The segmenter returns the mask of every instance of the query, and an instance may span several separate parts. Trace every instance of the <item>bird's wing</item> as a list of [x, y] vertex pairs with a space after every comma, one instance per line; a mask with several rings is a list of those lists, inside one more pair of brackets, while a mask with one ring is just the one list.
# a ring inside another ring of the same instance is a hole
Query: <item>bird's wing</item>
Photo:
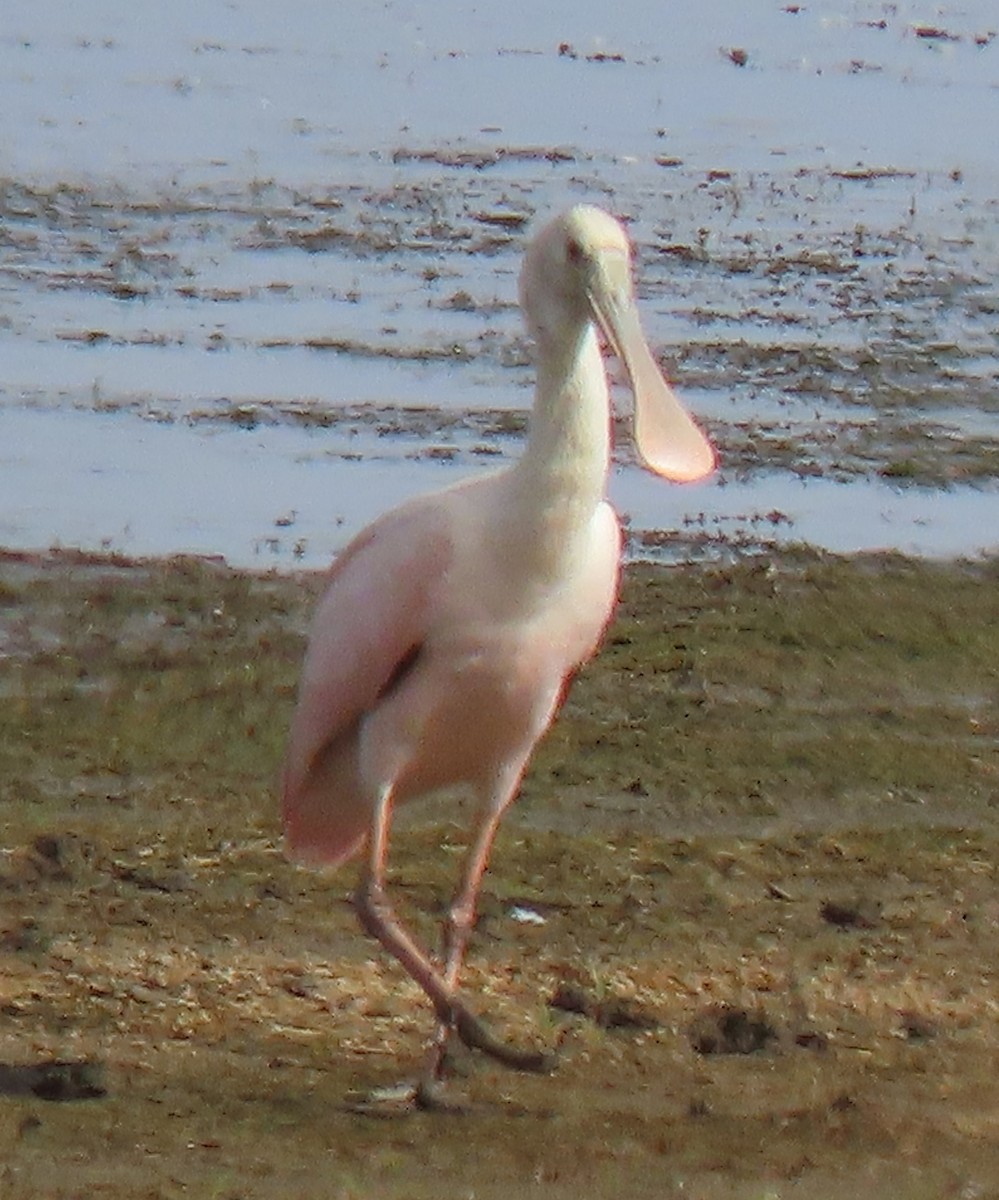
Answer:
[[426, 637], [441, 579], [451, 559], [451, 542], [446, 521], [433, 506], [416, 503], [391, 512], [361, 533], [336, 560], [313, 622], [290, 734], [283, 781], [283, 815], [289, 852], [304, 862], [334, 864], [351, 856], [364, 839], [370, 814], [371, 798], [363, 795], [357, 775], [355, 745], [359, 721], [411, 659]]

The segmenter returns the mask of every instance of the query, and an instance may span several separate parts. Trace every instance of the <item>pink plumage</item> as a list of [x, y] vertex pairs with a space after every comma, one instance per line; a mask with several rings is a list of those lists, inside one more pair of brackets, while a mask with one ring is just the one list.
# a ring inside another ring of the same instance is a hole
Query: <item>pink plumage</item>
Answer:
[[[609, 465], [609, 397], [596, 330], [598, 325], [630, 375], [636, 403], [636, 445], [644, 465], [664, 476], [682, 481], [700, 478], [714, 467], [714, 452], [666, 384], [643, 340], [633, 302], [629, 247], [621, 226], [601, 210], [580, 206], [552, 222], [530, 245], [521, 278], [521, 305], [538, 349], [538, 381], [531, 431], [523, 456], [514, 466], [409, 502], [381, 517], [353, 541], [333, 566], [311, 630], [284, 772], [283, 807], [288, 852], [309, 865], [338, 865], [368, 845], [356, 902], [362, 922], [426, 990], [440, 1022], [422, 1079], [405, 1095], [424, 1104], [436, 1097], [449, 1032], [511, 1065], [537, 1068], [542, 1059], [496, 1043], [459, 998], [457, 981], [493, 836], [502, 813], [515, 796], [531, 753], [552, 720], [573, 673], [596, 649], [616, 602], [620, 547], [619, 522], [604, 496]], [[448, 916], [442, 967], [416, 945], [391, 912], [383, 885], [392, 806], [456, 784], [470, 788], [480, 802], [462, 881]]]

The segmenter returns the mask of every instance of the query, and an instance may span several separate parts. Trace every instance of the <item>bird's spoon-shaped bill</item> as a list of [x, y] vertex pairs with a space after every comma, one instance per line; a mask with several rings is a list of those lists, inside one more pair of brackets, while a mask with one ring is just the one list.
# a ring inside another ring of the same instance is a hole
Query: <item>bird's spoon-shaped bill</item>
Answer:
[[617, 298], [602, 298], [590, 293], [590, 303], [601, 329], [628, 374], [634, 396], [634, 432], [636, 447], [643, 464], [652, 471], [674, 482], [693, 482], [711, 474], [716, 464], [714, 449], [664, 378], [647, 345], [633, 300], [629, 294]]

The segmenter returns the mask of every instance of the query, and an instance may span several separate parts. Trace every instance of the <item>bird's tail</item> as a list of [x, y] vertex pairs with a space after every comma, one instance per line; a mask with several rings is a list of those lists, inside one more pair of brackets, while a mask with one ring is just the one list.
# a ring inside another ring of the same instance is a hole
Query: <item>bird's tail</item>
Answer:
[[342, 738], [329, 744], [313, 761], [304, 777], [296, 778], [287, 765], [284, 774], [282, 803], [286, 853], [293, 860], [309, 867], [334, 867], [350, 859], [360, 850], [366, 839], [373, 811], [359, 777], [353, 738]]

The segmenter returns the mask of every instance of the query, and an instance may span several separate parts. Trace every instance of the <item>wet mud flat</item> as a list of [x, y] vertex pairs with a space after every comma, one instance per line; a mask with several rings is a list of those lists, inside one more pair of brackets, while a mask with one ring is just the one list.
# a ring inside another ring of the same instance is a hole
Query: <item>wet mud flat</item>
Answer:
[[[511, 146], [482, 155], [439, 146], [386, 152], [334, 183], [293, 187], [268, 178], [180, 187], [1, 182], [0, 290], [5, 296], [5, 373], [0, 389], [2, 540], [12, 546], [67, 544], [142, 553], [216, 549], [241, 565], [320, 565], [385, 504], [446, 479], [499, 466], [520, 454], [532, 394], [531, 351], [516, 304], [516, 281], [525, 241], [550, 213], [576, 200], [603, 204], [627, 219], [636, 246], [642, 318], [664, 367], [720, 448], [722, 470], [693, 497], [641, 490], [623, 423], [618, 429], [616, 471], [637, 542], [647, 551], [686, 523], [703, 521], [709, 538], [759, 545], [796, 538], [843, 550], [887, 546], [936, 554], [992, 549], [997, 467], [995, 351], [999, 334], [995, 198], [961, 173], [879, 164], [782, 168], [779, 157], [754, 170], [635, 163], [575, 147]], [[841, 493], [853, 484], [894, 516], [881, 541], [865, 541], [867, 503]], [[262, 471], [270, 483], [250, 514], [234, 490]], [[926, 507], [955, 532], [922, 536]], [[192, 478], [190, 505], [178, 508], [176, 480]], [[832, 535], [814, 509], [844, 513]], [[148, 506], [139, 474], [152, 478], [158, 503]], [[956, 530], [983, 529], [971, 545]], [[843, 484], [827, 502], [813, 495]]]
[[665, 364], [684, 391], [697, 398], [733, 472], [785, 470], [850, 478], [872, 472], [933, 485], [995, 478], [996, 313], [995, 200], [968, 187], [960, 174], [883, 167], [660, 171], [573, 149], [534, 147], [478, 159], [439, 149], [382, 162], [346, 183], [290, 188], [270, 179], [179, 189], [68, 183], [46, 187], [3, 179], [0, 194], [4, 241], [0, 280], [11, 303], [3, 327], [15, 336], [3, 391], [5, 404], [128, 412], [160, 422], [227, 423], [249, 429], [283, 422], [325, 428], [360, 425], [447, 442], [457, 433], [488, 455], [490, 438], [523, 432], [533, 361], [516, 302], [516, 279], [526, 239], [552, 212], [575, 200], [608, 205], [627, 220], [636, 244], [643, 314]]
[[[466, 980], [469, 997], [504, 1038], [558, 1052], [551, 1077], [514, 1076], [468, 1054], [455, 1057], [454, 1089], [468, 1110], [383, 1121], [348, 1111], [349, 1093], [398, 1081], [416, 1061], [430, 1021], [425, 1001], [361, 936], [347, 901], [354, 874], [310, 875], [282, 861], [274, 788], [306, 624], [320, 577], [248, 574], [203, 561], [6, 553], [0, 561], [0, 806], [0, 1179], [5, 1197], [68, 1197], [552, 1195], [842, 1196], [988, 1196], [999, 1192], [999, 1140], [996, 1135], [999, 789], [999, 695], [995, 561], [930, 565], [898, 557], [839, 559], [803, 550], [726, 563], [628, 569], [621, 609], [601, 655], [580, 677], [504, 828], [488, 875]], [[461, 801], [440, 800], [400, 813], [391, 880], [400, 909], [432, 945], [469, 814]]]

